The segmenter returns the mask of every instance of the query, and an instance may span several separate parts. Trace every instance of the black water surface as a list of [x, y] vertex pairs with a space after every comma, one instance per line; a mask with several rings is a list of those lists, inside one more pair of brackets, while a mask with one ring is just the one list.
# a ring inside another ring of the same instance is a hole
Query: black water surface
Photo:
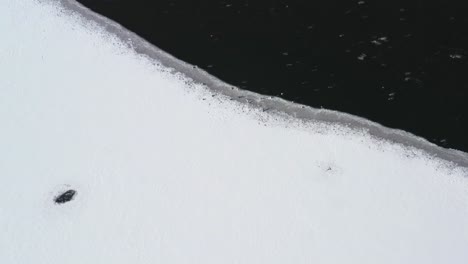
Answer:
[[320, 107], [342, 111], [365, 117], [390, 127], [403, 129], [423, 137], [442, 146], [468, 151], [468, 4], [463, 0], [382, 0], [378, 1], [310, 0], [200, 0], [161, 0], [147, 1], [125, 0], [78, 0], [84, 5], [118, 22], [164, 50], [183, 60], [196, 65], [227, 82], [248, 90], [276, 96], [315, 107]]

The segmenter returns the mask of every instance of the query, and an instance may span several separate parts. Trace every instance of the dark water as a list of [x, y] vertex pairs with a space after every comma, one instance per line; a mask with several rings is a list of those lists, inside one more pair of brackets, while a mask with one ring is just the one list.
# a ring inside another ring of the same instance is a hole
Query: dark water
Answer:
[[187, 62], [197, 65], [225, 81], [245, 89], [280, 97], [312, 106], [338, 110], [365, 117], [390, 127], [403, 129], [423, 137], [442, 146], [468, 151], [468, 2], [460, 0], [392, 0], [370, 1], [304, 0], [279, 1], [275, 0], [197, 1], [156, 0], [152, 1], [118, 0], [78, 0], [84, 5], [118, 22], [164, 50]]

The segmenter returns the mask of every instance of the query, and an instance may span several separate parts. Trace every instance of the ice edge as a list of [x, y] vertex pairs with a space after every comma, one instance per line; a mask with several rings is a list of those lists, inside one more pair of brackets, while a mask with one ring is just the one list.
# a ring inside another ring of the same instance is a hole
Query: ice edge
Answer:
[[295, 118], [300, 120], [340, 124], [356, 129], [365, 131], [370, 135], [377, 138], [390, 141], [405, 147], [412, 147], [424, 151], [429, 155], [449, 162], [455, 165], [468, 168], [468, 153], [453, 149], [446, 149], [430, 142], [423, 138], [402, 130], [389, 128], [375, 122], [353, 115], [332, 110], [319, 109], [284, 100], [278, 97], [268, 96], [240, 89], [221, 80], [201, 69], [178, 59], [155, 46], [136, 34], [128, 30], [116, 22], [101, 15], [96, 13], [74, 0], [38, 0], [42, 2], [58, 2], [65, 11], [69, 11], [78, 15], [87, 20], [95, 23], [102, 27], [105, 31], [115, 36], [138, 54], [145, 55], [149, 58], [157, 61], [163, 65], [183, 74], [197, 83], [204, 84], [214, 92], [224, 95], [235, 101], [243, 103], [255, 108], [267, 109], [271, 112], [288, 115], [288, 117]]

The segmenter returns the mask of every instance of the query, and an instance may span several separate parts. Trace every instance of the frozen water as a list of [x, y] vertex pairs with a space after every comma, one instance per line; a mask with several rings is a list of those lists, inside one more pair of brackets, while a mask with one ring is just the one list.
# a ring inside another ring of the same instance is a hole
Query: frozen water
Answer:
[[[223, 90], [214, 79], [209, 79], [206, 86], [197, 81], [206, 77], [199, 70], [191, 71], [181, 63], [160, 52], [160, 60], [134, 51], [152, 49], [130, 35], [128, 42], [121, 41], [125, 31], [68, 1], [0, 0], [0, 153], [0, 264], [33, 263], [275, 263], [466, 263], [468, 259], [468, 187], [466, 154], [442, 149], [405, 133], [386, 129], [360, 119], [330, 111], [309, 109], [282, 101], [232, 89]], [[59, 206], [53, 199], [71, 189], [77, 194]], [[166, 67], [172, 60], [174, 69]]]

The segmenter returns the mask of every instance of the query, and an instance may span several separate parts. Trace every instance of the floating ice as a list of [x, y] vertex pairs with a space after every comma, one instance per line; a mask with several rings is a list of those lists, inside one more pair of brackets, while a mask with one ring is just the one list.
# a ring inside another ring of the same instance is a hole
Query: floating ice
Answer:
[[[390, 130], [356, 117], [331, 111], [314, 109], [235, 89], [171, 57], [118, 26], [69, 1], [1, 0], [0, 5], [0, 147], [0, 264], [32, 263], [136, 263], [466, 263], [468, 259], [468, 186], [466, 154], [441, 148], [401, 131]], [[56, 205], [53, 198], [64, 191], [63, 185], [72, 187], [80, 194], [68, 204]]]
[[363, 60], [368, 56], [366, 54], [362, 53], [356, 58], [359, 60]]
[[453, 53], [455, 54], [451, 54], [448, 56], [452, 59], [462, 59], [465, 57], [461, 54]]

